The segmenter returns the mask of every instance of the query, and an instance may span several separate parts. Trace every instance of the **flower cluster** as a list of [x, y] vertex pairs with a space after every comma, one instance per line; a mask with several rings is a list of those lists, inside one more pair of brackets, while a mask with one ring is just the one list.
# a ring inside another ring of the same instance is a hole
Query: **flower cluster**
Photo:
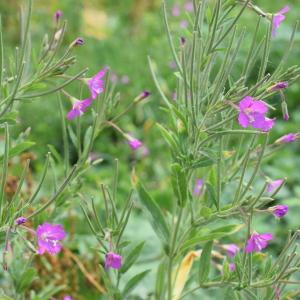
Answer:
[[[104, 91], [104, 83], [103, 78], [107, 72], [107, 68], [104, 68], [91, 78], [86, 81], [91, 94], [91, 98], [83, 99], [85, 100], [80, 100], [72, 98], [74, 102], [72, 108], [68, 113], [67, 116], [68, 120], [71, 120], [77, 117], [81, 116], [97, 97], [100, 94]], [[78, 40], [78, 44], [82, 43]]]
[[178, 4], [177, 3], [173, 5], [172, 10], [171, 12], [173, 17], [178, 18], [179, 18], [179, 27], [183, 29], [185, 29], [188, 27], [189, 23], [190, 22], [186, 19], [185, 18], [181, 18], [182, 13], [192, 13], [194, 10], [193, 1], [186, 1], [183, 6]]

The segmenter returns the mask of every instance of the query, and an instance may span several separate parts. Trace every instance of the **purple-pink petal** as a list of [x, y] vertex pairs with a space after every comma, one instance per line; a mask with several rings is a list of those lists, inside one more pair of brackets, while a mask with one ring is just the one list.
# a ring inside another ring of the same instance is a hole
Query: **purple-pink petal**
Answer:
[[249, 118], [248, 117], [245, 113], [241, 112], [240, 112], [238, 117], [238, 121], [241, 126], [245, 128], [249, 126], [250, 124]]
[[105, 68], [101, 70], [95, 75], [87, 81], [88, 86], [91, 94], [92, 99], [96, 99], [98, 95], [104, 91], [104, 82], [102, 79], [105, 75], [107, 71], [107, 68]]
[[47, 252], [52, 255], [54, 255], [60, 252], [62, 248], [62, 247], [59, 241], [63, 240], [65, 238], [66, 234], [61, 224], [55, 224], [53, 225], [47, 222], [43, 224], [38, 226], [36, 232], [37, 239], [38, 245], [38, 253], [41, 255]]
[[285, 15], [290, 9], [289, 6], [286, 6], [277, 13], [273, 16], [272, 32], [272, 36], [275, 37], [276, 35], [277, 30], [280, 26], [280, 25], [285, 19], [286, 18]]
[[182, 20], [180, 23], [180, 28], [184, 29], [188, 28], [188, 26], [189, 24], [187, 20]]
[[128, 141], [128, 143], [130, 147], [132, 150], [136, 150], [144, 145], [143, 144], [143, 143], [137, 139], [135, 138], [130, 137]]
[[27, 219], [26, 217], [20, 217], [15, 220], [15, 225], [21, 225], [25, 223], [26, 223]]
[[239, 107], [241, 111], [250, 107], [252, 104], [254, 100], [251, 96], [246, 96], [246, 97], [242, 99], [239, 103]]
[[251, 115], [253, 119], [253, 120], [251, 123], [252, 127], [256, 129], [259, 129], [264, 132], [267, 132], [271, 130], [275, 123], [275, 119], [271, 119], [267, 118], [262, 114], [258, 113], [255, 113]]
[[290, 8], [289, 6], [286, 6], [280, 10], [279, 13], [280, 14], [284, 14], [288, 12], [289, 12]]
[[57, 10], [54, 15], [54, 17], [56, 21], [57, 22], [58, 22], [60, 18], [61, 18], [63, 14], [61, 10]]
[[112, 252], [108, 252], [105, 256], [105, 267], [106, 269], [111, 268], [116, 269], [120, 269], [122, 265], [122, 256]]
[[227, 255], [230, 257], [235, 257], [238, 252], [239, 252], [240, 248], [235, 244], [227, 244], [229, 245], [224, 245], [225, 250], [227, 251]]
[[73, 105], [71, 110], [68, 112], [67, 117], [68, 120], [71, 120], [82, 115], [91, 104], [92, 101], [89, 99], [86, 99], [82, 100], [76, 100]]
[[259, 234], [257, 233], [253, 233], [248, 240], [246, 246], [244, 250], [247, 253], [255, 252], [259, 252], [263, 249], [267, 247], [268, 243], [268, 241], [273, 239], [273, 238], [272, 234], [268, 233]]
[[289, 83], [287, 82], [279, 82], [275, 84], [268, 89], [268, 91], [276, 91], [280, 90], [285, 89], [289, 86]]
[[229, 271], [231, 272], [235, 271], [236, 267], [235, 263], [229, 263]]
[[178, 17], [180, 14], [180, 9], [179, 5], [175, 4], [172, 8], [172, 15], [176, 17]]
[[193, 196], [197, 197], [201, 195], [202, 194], [204, 181], [201, 179], [197, 179], [193, 190]]
[[267, 106], [263, 101], [259, 100], [255, 100], [255, 102], [254, 100], [251, 106], [251, 110], [254, 112], [263, 114], [267, 112], [268, 111], [268, 107]]
[[300, 134], [300, 133], [291, 133], [287, 134], [283, 136], [274, 142], [277, 144], [281, 144], [294, 142], [295, 140], [299, 138]]
[[193, 12], [194, 8], [193, 6], [193, 2], [191, 1], [187, 1], [184, 6], [185, 10], [188, 12]]
[[270, 206], [269, 211], [272, 212], [272, 213], [275, 217], [280, 218], [284, 217], [288, 212], [288, 208], [289, 209], [287, 205], [277, 205], [273, 207], [271, 207]]
[[276, 190], [283, 184], [284, 180], [282, 179], [277, 179], [279, 180], [275, 180], [270, 182], [269, 183], [267, 186], [267, 192], [270, 193], [271, 193]]

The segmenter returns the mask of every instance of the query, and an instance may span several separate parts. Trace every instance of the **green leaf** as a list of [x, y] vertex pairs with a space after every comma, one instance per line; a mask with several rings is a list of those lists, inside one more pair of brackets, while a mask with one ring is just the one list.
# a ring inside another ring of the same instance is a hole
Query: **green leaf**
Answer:
[[93, 127], [91, 126], [90, 125], [86, 131], [84, 138], [84, 148], [83, 152], [84, 154], [83, 156], [87, 155], [88, 149], [89, 151], [90, 142], [92, 138], [93, 132]]
[[138, 258], [139, 257], [145, 243], [146, 242], [142, 242], [140, 243], [130, 251], [128, 255], [124, 258], [124, 262], [121, 269], [120, 270], [121, 273], [124, 273], [128, 271], [128, 270], [134, 263]]
[[104, 285], [107, 290], [108, 296], [109, 294], [112, 298], [113, 300], [113, 295], [117, 293], [118, 291], [112, 284], [112, 283], [109, 277], [107, 272], [105, 270], [101, 264], [99, 265], [101, 278], [103, 279]]
[[163, 298], [165, 286], [165, 278], [166, 280], [165, 271], [167, 267], [166, 262], [167, 261], [162, 261], [159, 266], [157, 270], [156, 277], [155, 291], [156, 299], [158, 300], [162, 300]]
[[204, 206], [203, 206], [200, 211], [200, 216], [206, 219], [209, 219], [212, 215], [212, 209], [208, 207]]
[[18, 112], [14, 111], [7, 113], [2, 117], [0, 119], [0, 123], [9, 123], [7, 124], [12, 125], [16, 124], [18, 115]]
[[197, 236], [190, 239], [185, 242], [182, 246], [180, 250], [185, 251], [190, 249], [201, 243], [205, 243], [211, 241], [215, 239], [219, 239], [237, 232], [238, 231], [242, 229], [245, 225], [243, 224], [239, 224], [235, 225], [230, 225], [224, 226], [208, 232], [200, 232]]
[[223, 264], [223, 280], [225, 281], [229, 279], [227, 278], [230, 278], [231, 273], [230, 275], [229, 263], [227, 259], [225, 257]]
[[183, 207], [184, 207], [187, 200], [188, 194], [187, 186], [188, 186], [186, 177], [185, 173], [181, 167], [178, 163], [174, 163], [176, 164], [172, 164], [171, 168], [172, 170], [172, 177], [171, 179], [174, 192], [178, 199], [178, 204]]
[[33, 268], [27, 268], [23, 273], [17, 283], [16, 289], [18, 293], [22, 293], [23, 292], [30, 286], [32, 282], [35, 278], [37, 274], [37, 271]]
[[124, 297], [130, 293], [139, 283], [149, 272], [151, 270], [147, 270], [143, 272], [136, 275], [129, 280], [125, 286], [123, 291], [122, 296]]
[[213, 245], [213, 241], [208, 241], [204, 246], [202, 251], [200, 260], [199, 277], [199, 283], [201, 284], [207, 281], [209, 274], [211, 262], [211, 253]]
[[[27, 150], [35, 145], [35, 143], [30, 141], [25, 141], [13, 147], [9, 150], [9, 158], [11, 158], [18, 155], [23, 152]], [[0, 161], [1, 163], [3, 159], [3, 155], [1, 155], [0, 157]]]
[[214, 204], [217, 209], [217, 199], [215, 191], [212, 185], [208, 182], [206, 182], [206, 185], [205, 183], [207, 190], [207, 196], [209, 203], [210, 203]]
[[216, 161], [212, 159], [207, 158], [203, 158], [205, 159], [202, 159], [192, 164], [191, 168], [195, 169], [205, 167], [210, 166], [216, 163]]
[[46, 146], [50, 149], [49, 150], [54, 158], [55, 158], [56, 162], [61, 163], [62, 163], [62, 161], [61, 157], [59, 153], [53, 145], [49, 144]]
[[172, 133], [162, 126], [163, 125], [158, 124], [157, 125], [157, 126], [159, 129], [162, 136], [172, 150], [175, 151], [180, 152], [179, 150], [178, 143]]
[[72, 128], [69, 124], [68, 126], [68, 130], [70, 138], [75, 148], [78, 150], [78, 146], [77, 137]]
[[139, 195], [139, 197], [142, 203], [147, 209], [150, 214], [150, 218], [151, 224], [155, 232], [157, 233], [158, 237], [162, 239], [164, 243], [168, 243], [169, 237], [169, 230], [166, 222], [165, 221], [163, 214], [161, 210], [157, 204], [151, 197], [140, 182], [138, 182], [136, 187]]

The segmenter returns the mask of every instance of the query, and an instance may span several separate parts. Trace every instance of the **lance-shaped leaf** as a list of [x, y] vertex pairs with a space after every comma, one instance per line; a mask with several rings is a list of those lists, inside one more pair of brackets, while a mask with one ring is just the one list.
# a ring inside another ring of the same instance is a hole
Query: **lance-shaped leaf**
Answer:
[[187, 199], [188, 192], [187, 187], [188, 187], [187, 180], [185, 173], [179, 164], [176, 163], [171, 166], [172, 170], [172, 184], [174, 192], [177, 197], [178, 201], [178, 204], [183, 207], [184, 207]]
[[157, 204], [151, 197], [140, 182], [138, 182], [136, 186], [139, 196], [140, 199], [142, 203], [146, 208], [150, 215], [150, 221], [152, 226], [154, 230], [157, 234], [160, 239], [165, 243], [167, 243], [169, 239], [169, 231], [168, 227], [161, 210]]
[[122, 295], [124, 297], [130, 293], [148, 273], [151, 270], [147, 270], [143, 272], [136, 275], [129, 280], [124, 288]]
[[211, 254], [213, 245], [213, 241], [208, 241], [204, 246], [201, 254], [199, 272], [199, 283], [201, 284], [207, 281], [210, 269], [211, 261]]
[[[13, 147], [9, 150], [9, 158], [11, 158], [18, 155], [23, 152], [27, 150], [35, 145], [35, 143], [30, 141], [25, 141]], [[3, 160], [3, 156], [1, 154], [0, 158], [0, 162], [4, 161]]]
[[130, 251], [128, 255], [124, 258], [124, 262], [121, 269], [120, 270], [121, 273], [124, 273], [128, 271], [128, 270], [134, 263], [138, 258], [143, 248], [145, 242], [142, 242], [140, 243]]
[[233, 225], [229, 225], [225, 226], [209, 231], [204, 232], [200, 232], [197, 236], [191, 238], [185, 241], [181, 247], [180, 251], [185, 251], [190, 249], [201, 243], [204, 243], [225, 237], [237, 232], [242, 229], [245, 225], [243, 224], [237, 224]]
[[18, 293], [22, 293], [23, 292], [31, 285], [37, 274], [37, 271], [33, 268], [29, 268], [25, 270], [19, 279], [17, 283], [16, 290]]

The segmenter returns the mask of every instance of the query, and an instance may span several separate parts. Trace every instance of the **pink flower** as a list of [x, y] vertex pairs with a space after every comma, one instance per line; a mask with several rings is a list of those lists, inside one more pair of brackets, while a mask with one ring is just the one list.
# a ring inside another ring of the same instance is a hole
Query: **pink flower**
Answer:
[[139, 140], [135, 138], [131, 137], [128, 138], [128, 143], [131, 149], [134, 150], [134, 151], [143, 146], [143, 143]]
[[300, 137], [300, 133], [291, 133], [287, 134], [283, 136], [275, 141], [275, 144], [282, 144], [294, 142], [296, 140]]
[[267, 91], [271, 92], [280, 90], [285, 89], [289, 86], [289, 83], [287, 82], [279, 82], [275, 84], [274, 85], [267, 89]]
[[189, 24], [187, 20], [182, 20], [180, 23], [180, 28], [184, 29], [188, 28], [188, 26]]
[[204, 181], [201, 179], [197, 179], [193, 190], [193, 196], [198, 197], [202, 194], [203, 187]]
[[277, 179], [279, 180], [275, 180], [270, 182], [269, 183], [267, 186], [267, 192], [270, 193], [271, 193], [276, 190], [283, 184], [284, 180], [282, 179]]
[[184, 6], [185, 10], [188, 12], [193, 12], [194, 8], [193, 3], [192, 1], [187, 1]]
[[229, 244], [227, 245], [223, 245], [224, 249], [227, 251], [227, 255], [230, 257], [235, 257], [238, 252], [239, 252], [240, 248], [235, 244]]
[[122, 265], [122, 256], [121, 256], [117, 254], [112, 252], [108, 252], [105, 257], [105, 267], [106, 269], [111, 268], [116, 269], [120, 269]]
[[101, 94], [104, 90], [104, 82], [102, 79], [105, 75], [107, 71], [107, 68], [105, 68], [101, 70], [95, 75], [87, 81], [88, 86], [93, 100], [97, 98], [97, 95]]
[[257, 252], [262, 252], [260, 251], [268, 246], [268, 241], [273, 239], [273, 235], [270, 233], [265, 233], [261, 234], [254, 232], [250, 237], [247, 242], [247, 244], [244, 250], [246, 253]]
[[273, 16], [273, 20], [272, 35], [274, 38], [276, 35], [277, 29], [279, 28], [281, 23], [286, 19], [285, 14], [290, 10], [289, 6], [286, 6], [277, 13]]
[[75, 46], [83, 45], [84, 43], [84, 39], [79, 37], [75, 40], [75, 44], [74, 42]]
[[254, 128], [259, 129], [262, 131], [269, 131], [273, 126], [275, 122], [273, 119], [266, 118], [265, 115], [267, 113], [268, 109], [267, 105], [262, 101], [260, 100], [256, 100], [249, 96], [246, 97], [240, 101], [239, 106], [239, 110], [240, 112], [238, 117], [238, 121], [241, 126], [245, 128], [251, 126]]
[[134, 102], [139, 102], [149, 97], [151, 94], [149, 91], [145, 90], [139, 95], [139, 96], [135, 98]]
[[236, 267], [235, 263], [229, 263], [229, 271], [231, 272], [235, 271]]
[[68, 120], [71, 120], [82, 115], [91, 104], [92, 101], [89, 99], [86, 99], [82, 100], [76, 100], [73, 105], [71, 110], [68, 112], [67, 117]]
[[63, 300], [73, 300], [73, 298], [69, 295], [65, 295], [63, 298]]
[[57, 23], [59, 21], [63, 14], [61, 10], [57, 10], [54, 15], [54, 17]]
[[178, 17], [180, 14], [180, 9], [179, 5], [175, 4], [172, 8], [172, 14], [174, 17]]
[[26, 223], [27, 219], [28, 218], [22, 217], [20, 217], [15, 220], [15, 225], [21, 225], [25, 223]]
[[55, 224], [53, 225], [47, 222], [43, 224], [38, 226], [36, 232], [37, 239], [38, 245], [38, 253], [41, 255], [45, 253], [47, 251], [49, 254], [54, 255], [60, 252], [62, 248], [61, 243], [60, 245], [59, 241], [64, 239], [66, 235], [66, 234], [61, 224]]
[[273, 207], [271, 207], [268, 209], [275, 217], [280, 218], [284, 217], [287, 213], [289, 208], [288, 207], [287, 205], [277, 205]]

